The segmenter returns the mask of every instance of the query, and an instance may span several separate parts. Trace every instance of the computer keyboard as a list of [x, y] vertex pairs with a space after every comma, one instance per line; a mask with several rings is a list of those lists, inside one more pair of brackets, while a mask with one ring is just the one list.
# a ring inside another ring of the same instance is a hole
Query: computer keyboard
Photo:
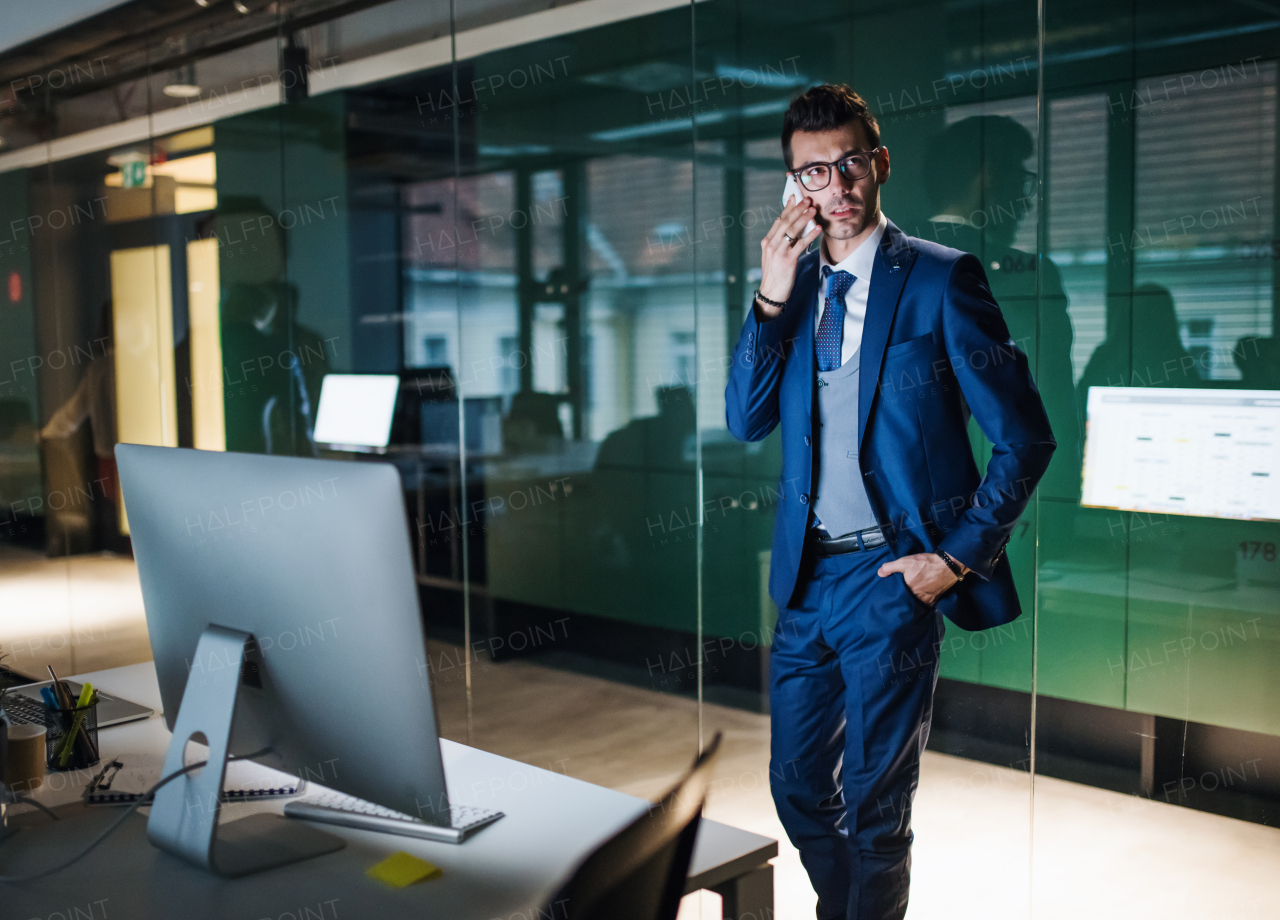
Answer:
[[12, 693], [5, 697], [3, 707], [12, 723], [19, 724], [27, 723], [41, 725], [46, 725], [46, 707], [20, 694]]
[[450, 827], [429, 824], [419, 819], [352, 796], [335, 792], [326, 792], [314, 797], [287, 802], [284, 809], [285, 816], [361, 829], [452, 843], [460, 843], [476, 831], [504, 817], [503, 812], [467, 805], [450, 806]]

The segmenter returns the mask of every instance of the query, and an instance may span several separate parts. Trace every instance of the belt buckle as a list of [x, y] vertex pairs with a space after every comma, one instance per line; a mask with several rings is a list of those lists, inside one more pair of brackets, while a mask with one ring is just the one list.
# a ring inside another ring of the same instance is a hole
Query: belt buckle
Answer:
[[831, 542], [831, 537], [829, 533], [824, 536], [825, 531], [813, 527], [808, 529], [806, 542], [812, 544], [814, 553], [820, 556], [825, 555], [824, 550], [824, 544]]

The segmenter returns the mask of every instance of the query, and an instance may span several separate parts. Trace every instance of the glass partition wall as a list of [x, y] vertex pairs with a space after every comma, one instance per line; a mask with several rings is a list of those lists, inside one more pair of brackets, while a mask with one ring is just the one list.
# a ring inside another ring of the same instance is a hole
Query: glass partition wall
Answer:
[[[882, 208], [903, 232], [976, 254], [1047, 406], [1059, 448], [1007, 547], [1024, 615], [1000, 629], [969, 633], [950, 623], [934, 661], [901, 666], [887, 680], [941, 672], [914, 808], [913, 915], [1050, 918], [1080, 915], [1263, 918], [1275, 900], [1280, 743], [1277, 685], [1274, 401], [1280, 366], [1275, 346], [1276, 14], [1260, 5], [1226, 9], [1053, 2], [778, 7], [749, 0], [643, 4], [625, 12], [588, 0], [553, 9], [397, 3], [297, 24], [284, 4], [237, 47], [201, 57], [198, 44], [86, 60], [58, 93], [18, 80], [0, 122], [0, 360], [0, 650], [18, 673], [83, 672], [151, 657], [111, 451], [116, 440], [394, 464], [401, 478], [428, 647], [424, 656], [445, 737], [640, 796], [657, 797], [716, 731], [726, 732], [708, 815], [777, 838], [776, 914], [811, 917], [815, 897], [770, 801], [768, 668], [776, 610], [766, 591], [775, 511], [798, 496], [782, 478], [780, 433], [742, 444], [725, 427], [726, 368], [760, 275], [760, 240], [781, 209], [781, 119], [791, 98], [818, 82], [848, 82], [871, 104], [892, 160]], [[316, 443], [312, 429], [325, 374], [399, 374], [400, 394], [388, 452], [361, 456]], [[681, 916], [720, 917], [716, 896], [689, 896]], [[481, 805], [495, 793], [457, 778], [454, 797]], [[511, 789], [537, 797], [539, 772], [509, 777]], [[992, 448], [975, 423], [971, 443], [981, 466]]]
[[[1264, 510], [1275, 448], [1266, 414], [1276, 387], [1274, 221], [1276, 142], [1274, 11], [1241, 8], [1110, 6], [1046, 2], [1043, 56], [1042, 329], [1051, 321], [1043, 284], [1056, 273], [1074, 334], [1069, 366], [1086, 457], [1058, 451], [1054, 462], [1065, 475], [1047, 477], [1041, 487], [1036, 625], [1037, 706], [1032, 907], [1037, 917], [1123, 910], [1187, 916], [1264, 916], [1275, 901], [1275, 884], [1243, 867], [1277, 854], [1275, 645], [1274, 512]], [[1080, 847], [1087, 834], [1106, 844]]]

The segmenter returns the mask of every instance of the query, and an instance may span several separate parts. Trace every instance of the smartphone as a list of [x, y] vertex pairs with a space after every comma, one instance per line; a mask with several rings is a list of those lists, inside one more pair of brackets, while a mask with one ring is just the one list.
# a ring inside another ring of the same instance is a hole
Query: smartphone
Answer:
[[[784, 207], [792, 202], [792, 200], [800, 200], [804, 198], [804, 193], [792, 174], [788, 174], [782, 198]], [[800, 239], [806, 236], [813, 231], [816, 225], [814, 221], [810, 219], [801, 235]]]

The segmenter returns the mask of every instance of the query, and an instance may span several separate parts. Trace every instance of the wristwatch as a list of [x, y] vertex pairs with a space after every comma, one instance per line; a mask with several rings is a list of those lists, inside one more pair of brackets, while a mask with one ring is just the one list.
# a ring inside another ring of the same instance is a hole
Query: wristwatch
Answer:
[[958, 581], [962, 581], [966, 573], [964, 572], [959, 563], [944, 550], [935, 550], [935, 554], [941, 558], [948, 568], [956, 577]]

